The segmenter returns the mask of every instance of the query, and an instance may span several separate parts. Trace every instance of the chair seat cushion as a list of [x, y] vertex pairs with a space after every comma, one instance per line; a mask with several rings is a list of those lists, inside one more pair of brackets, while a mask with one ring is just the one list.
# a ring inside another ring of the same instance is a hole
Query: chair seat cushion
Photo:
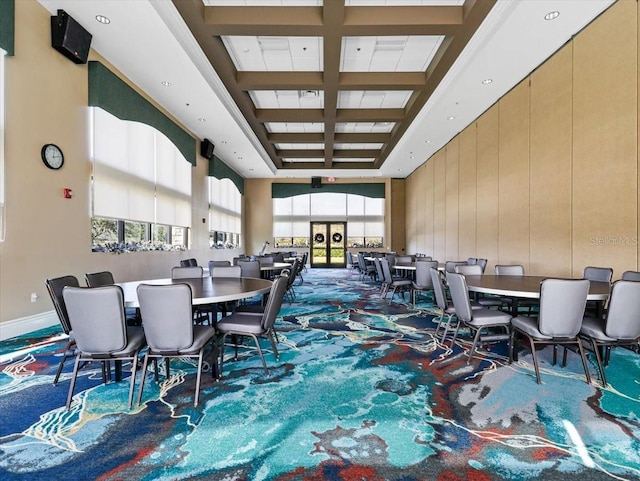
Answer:
[[476, 310], [473, 310], [473, 318], [470, 324], [476, 327], [480, 327], [496, 325], [508, 325], [511, 320], [511, 316], [504, 312], [486, 309], [480, 309]]
[[110, 356], [117, 357], [125, 357], [132, 354], [136, 351], [140, 349], [145, 343], [145, 337], [144, 332], [142, 327], [127, 327], [127, 345], [121, 350], [116, 352], [112, 352]]
[[530, 336], [535, 339], [545, 340], [549, 340], [553, 339], [552, 337], [544, 334], [539, 331], [538, 326], [538, 319], [524, 316], [518, 316], [511, 320], [512, 327]]
[[477, 302], [482, 306], [487, 307], [498, 306], [499, 308], [503, 304], [501, 300], [496, 298], [479, 298]]
[[216, 335], [215, 329], [211, 326], [206, 326], [198, 325], [193, 327], [193, 341], [190, 347], [179, 350], [179, 353], [184, 355], [196, 353], [208, 342]]
[[250, 334], [259, 335], [263, 333], [262, 322], [262, 316], [258, 316], [246, 313], [235, 313], [222, 319], [217, 325], [217, 329], [222, 332], [229, 332], [241, 334]]
[[581, 326], [580, 333], [595, 339], [598, 341], [607, 342], [615, 342], [617, 339], [607, 336], [604, 331], [605, 324], [604, 320], [592, 317], [585, 317]]
[[411, 286], [413, 282], [414, 281], [412, 281], [408, 279], [393, 279], [392, 284], [392, 286], [398, 286], [396, 287], [403, 286]]

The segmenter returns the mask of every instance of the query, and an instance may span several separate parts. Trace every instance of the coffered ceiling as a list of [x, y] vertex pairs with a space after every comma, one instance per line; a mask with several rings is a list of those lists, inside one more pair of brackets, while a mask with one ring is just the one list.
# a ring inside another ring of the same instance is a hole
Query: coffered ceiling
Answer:
[[[607, 7], [613, 0], [137, 0], [38, 0], [52, 12], [62, 7], [94, 35], [92, 47], [132, 80], [196, 135], [213, 140], [216, 155], [244, 177], [390, 177], [405, 177], [491, 105]], [[96, 23], [96, 15], [104, 15], [112, 21], [106, 25]], [[544, 19], [550, 12], [558, 12], [552, 20]]]

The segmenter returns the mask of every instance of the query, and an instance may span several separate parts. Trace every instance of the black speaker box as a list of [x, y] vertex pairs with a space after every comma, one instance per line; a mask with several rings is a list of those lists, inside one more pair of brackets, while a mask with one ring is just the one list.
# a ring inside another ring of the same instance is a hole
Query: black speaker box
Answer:
[[51, 33], [52, 47], [77, 64], [86, 64], [92, 39], [92, 35], [63, 10], [59, 9], [56, 16], [51, 16]]
[[322, 181], [321, 177], [312, 177], [311, 180], [311, 187], [314, 188], [321, 188], [322, 186]]
[[201, 141], [200, 148], [200, 155], [205, 158], [210, 160], [213, 158], [214, 148], [215, 147], [213, 143], [209, 140], [205, 138]]

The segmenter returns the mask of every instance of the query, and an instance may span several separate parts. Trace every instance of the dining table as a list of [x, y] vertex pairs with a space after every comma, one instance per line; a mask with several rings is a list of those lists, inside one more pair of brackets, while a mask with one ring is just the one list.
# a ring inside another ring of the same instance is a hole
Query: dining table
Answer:
[[[518, 314], [518, 298], [535, 299], [540, 299], [540, 284], [545, 279], [550, 278], [550, 276], [521, 276], [493, 275], [486, 274], [482, 275], [465, 275], [468, 291], [486, 294], [508, 297], [513, 300], [511, 307], [513, 317]], [[592, 301], [606, 301], [610, 293], [610, 285], [608, 282], [590, 281], [590, 288], [587, 296], [587, 300]]]

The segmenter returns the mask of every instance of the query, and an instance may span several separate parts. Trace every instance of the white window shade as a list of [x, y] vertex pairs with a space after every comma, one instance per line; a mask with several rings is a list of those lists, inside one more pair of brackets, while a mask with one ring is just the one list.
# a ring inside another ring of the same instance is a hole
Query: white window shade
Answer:
[[209, 227], [210, 231], [217, 231], [237, 234], [241, 234], [241, 214], [242, 196], [233, 182], [228, 179], [218, 179], [210, 176], [209, 181]]
[[164, 134], [145, 124], [122, 120], [95, 106], [92, 110], [93, 136], [93, 216], [113, 218], [186, 227], [191, 226], [191, 166]]

